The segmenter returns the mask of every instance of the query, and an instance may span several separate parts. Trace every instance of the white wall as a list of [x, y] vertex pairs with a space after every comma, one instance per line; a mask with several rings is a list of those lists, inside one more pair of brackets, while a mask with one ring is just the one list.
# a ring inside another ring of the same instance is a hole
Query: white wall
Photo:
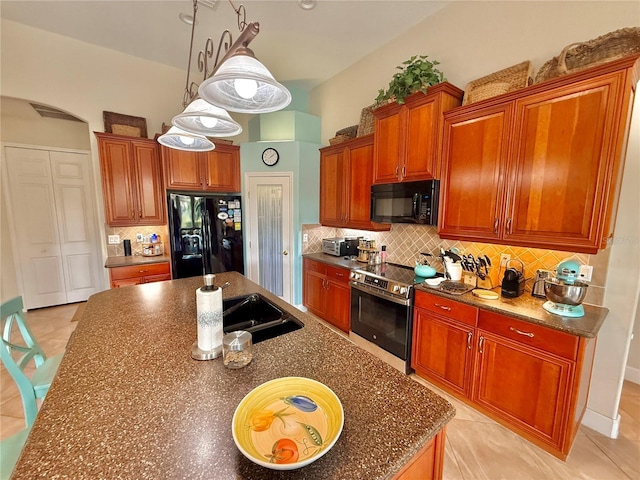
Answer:
[[[171, 118], [182, 110], [182, 103], [185, 71], [137, 58], [3, 19], [1, 23], [0, 92], [1, 96], [32, 101], [61, 109], [87, 122], [89, 131], [104, 131], [103, 110], [146, 118], [148, 135], [151, 139], [161, 131], [162, 123], [170, 123]], [[94, 183], [94, 189], [97, 193], [96, 204], [100, 227], [99, 237], [105, 238], [104, 216], [97, 144], [94, 134], [90, 133], [86, 143], [91, 148]], [[10, 274], [5, 275], [5, 266], [11, 263], [9, 242], [5, 240], [5, 219], [3, 214], [0, 226], [3, 230], [0, 244], [2, 259], [2, 296], [18, 293], [15, 281]], [[248, 121], [248, 117], [240, 115], [236, 120], [245, 126]], [[107, 273], [105, 269], [103, 280], [107, 289]], [[107, 256], [106, 248], [103, 244], [103, 258]], [[75, 146], [59, 145], [70, 149]], [[241, 141], [246, 137], [240, 136], [237, 141]]]
[[[309, 97], [310, 113], [322, 117], [322, 138], [325, 143], [339, 129], [358, 122], [361, 109], [372, 103], [379, 89], [386, 87], [397, 65], [413, 55], [422, 54], [441, 62], [440, 68], [451, 83], [463, 89], [468, 82], [525, 60], [531, 60], [536, 70], [570, 43], [592, 39], [623, 27], [640, 26], [640, 2], [592, 1], [575, 1], [571, 2], [541, 1], [518, 2], [455, 1], [412, 29], [313, 90]], [[640, 274], [638, 219], [638, 190], [630, 184], [637, 180], [640, 155], [632, 146], [638, 143], [640, 127], [632, 131], [620, 208], [618, 214], [616, 237], [623, 239], [611, 247], [604, 304], [611, 310], [600, 331], [588, 408], [584, 423], [607, 435], [615, 435], [620, 391], [637, 303]], [[623, 249], [624, 238], [631, 244]], [[626, 249], [627, 261], [622, 259]], [[624, 283], [622, 291], [616, 290]]]

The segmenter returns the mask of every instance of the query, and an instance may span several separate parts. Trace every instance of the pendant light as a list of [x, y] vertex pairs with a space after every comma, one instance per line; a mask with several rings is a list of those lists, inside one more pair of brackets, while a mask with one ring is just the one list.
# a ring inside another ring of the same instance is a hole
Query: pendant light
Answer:
[[169, 148], [187, 151], [203, 152], [215, 149], [215, 145], [204, 136], [195, 134], [181, 129], [175, 126], [173, 126], [164, 134], [157, 138], [159, 143]]
[[266, 67], [256, 59], [252, 51], [246, 47], [239, 47], [234, 54], [224, 61], [211, 77], [201, 83], [198, 92], [201, 98], [212, 104], [233, 112], [244, 113], [267, 113], [280, 110], [288, 106], [291, 101], [291, 94], [284, 86], [278, 83]]
[[172, 119], [172, 124], [175, 126], [192, 133], [208, 136], [219, 137], [226, 137], [238, 135], [242, 132], [242, 127], [230, 117], [227, 111], [211, 104], [200, 98], [195, 98], [186, 108], [183, 112]]

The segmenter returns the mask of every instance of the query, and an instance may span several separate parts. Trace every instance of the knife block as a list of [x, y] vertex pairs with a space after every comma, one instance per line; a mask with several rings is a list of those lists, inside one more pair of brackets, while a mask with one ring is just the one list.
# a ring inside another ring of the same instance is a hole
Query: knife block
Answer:
[[490, 290], [494, 288], [493, 282], [492, 281], [490, 275], [487, 275], [485, 279], [484, 280], [479, 277], [477, 279], [477, 286], [478, 288]]

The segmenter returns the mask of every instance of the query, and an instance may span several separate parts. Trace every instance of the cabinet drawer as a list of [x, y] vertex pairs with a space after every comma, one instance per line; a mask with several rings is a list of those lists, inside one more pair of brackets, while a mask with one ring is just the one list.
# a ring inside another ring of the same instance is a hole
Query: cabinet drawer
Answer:
[[570, 359], [575, 359], [579, 341], [579, 337], [542, 326], [518, 320], [502, 315], [487, 311], [481, 310], [479, 315], [478, 324], [478, 328], [491, 332], [496, 334], [545, 351], [554, 354]]
[[145, 276], [166, 274], [170, 273], [169, 262], [163, 262], [161, 263], [135, 265], [123, 267], [115, 267], [110, 269], [111, 281], [129, 278], [141, 277]]
[[332, 279], [336, 281], [341, 282], [346, 284], [349, 283], [349, 278], [350, 270], [338, 267], [326, 266], [326, 274], [328, 279]]
[[304, 268], [311, 271], [316, 272], [323, 275], [326, 275], [327, 271], [327, 265], [321, 262], [313, 261], [314, 260], [305, 259], [304, 262]]
[[478, 313], [478, 309], [474, 307], [452, 300], [420, 291], [416, 291], [414, 304], [416, 306], [445, 317], [455, 319], [471, 326], [476, 326]]

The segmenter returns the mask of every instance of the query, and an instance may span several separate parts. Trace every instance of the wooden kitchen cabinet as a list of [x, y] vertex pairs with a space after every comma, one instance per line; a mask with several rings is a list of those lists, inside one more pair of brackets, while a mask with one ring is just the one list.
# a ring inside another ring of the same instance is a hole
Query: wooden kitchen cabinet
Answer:
[[569, 453], [586, 407], [596, 343], [594, 338], [579, 337], [433, 295], [417, 290], [415, 296], [412, 365], [418, 375], [427, 379], [556, 456], [564, 460]]
[[320, 224], [327, 226], [368, 230], [389, 230], [391, 225], [370, 222], [370, 213], [373, 155], [373, 134], [349, 140], [339, 144], [320, 149]]
[[159, 225], [166, 224], [164, 201], [164, 189], [162, 181], [162, 173], [157, 142], [153, 140], [94, 132], [98, 140], [105, 213], [105, 218], [108, 225], [113, 226], [144, 225]]
[[131, 285], [135, 285], [160, 281], [170, 280], [172, 279], [169, 262], [159, 262], [161, 263], [146, 264], [118, 267], [114, 267], [109, 269], [110, 274], [111, 288], [118, 288]]
[[605, 246], [614, 222], [630, 120], [632, 89], [638, 78], [638, 61], [635, 57], [603, 65], [450, 111], [445, 114], [442, 185], [438, 231], [441, 238], [495, 243], [588, 253], [594, 253]]
[[428, 88], [426, 95], [420, 92], [411, 95], [405, 99], [405, 104], [399, 105], [394, 102], [374, 110], [375, 124], [375, 131], [373, 175], [373, 183], [380, 184], [436, 179], [440, 179], [440, 170], [443, 129], [443, 113], [460, 105], [463, 97], [463, 91], [449, 83], [444, 82]]
[[304, 257], [303, 268], [303, 302], [310, 312], [325, 320], [344, 331], [349, 333], [350, 327], [350, 307], [351, 295], [349, 283], [349, 269], [332, 266]]
[[235, 193], [241, 191], [240, 172], [240, 162], [239, 147], [225, 144], [216, 144], [216, 149], [206, 152], [188, 152], [165, 147], [161, 147], [165, 175], [166, 189], [208, 192]]
[[412, 368], [421, 374], [446, 385], [451, 389], [464, 396], [470, 396], [473, 368], [473, 346], [475, 342], [475, 328], [477, 321], [477, 309], [460, 303], [426, 294], [416, 293], [414, 307], [414, 332], [412, 346]]

